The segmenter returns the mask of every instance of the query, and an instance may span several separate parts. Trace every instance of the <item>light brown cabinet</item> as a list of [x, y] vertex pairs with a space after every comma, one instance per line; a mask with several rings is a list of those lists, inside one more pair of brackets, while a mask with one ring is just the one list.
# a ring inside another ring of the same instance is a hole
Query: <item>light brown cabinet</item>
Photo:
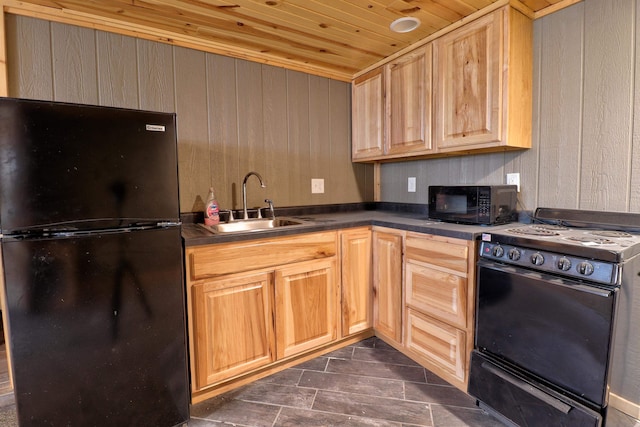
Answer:
[[338, 297], [338, 284], [335, 277], [336, 273], [335, 258], [327, 260], [319, 260], [300, 263], [277, 269], [275, 273], [275, 309], [277, 348], [277, 355], [279, 359], [291, 356], [333, 341], [337, 338], [337, 327], [339, 310], [337, 305]]
[[198, 402], [332, 348], [367, 337], [373, 333], [460, 389], [466, 390], [470, 355], [473, 344], [475, 282], [475, 242], [375, 226], [264, 239], [191, 247], [186, 249], [187, 290], [193, 403]]
[[350, 229], [339, 232], [341, 249], [340, 253], [341, 261], [342, 335], [346, 336], [369, 329], [373, 326], [372, 257], [372, 236], [370, 227]]
[[411, 154], [426, 154], [432, 150], [431, 133], [432, 79], [431, 75], [432, 65], [432, 46], [430, 43], [385, 64], [386, 92], [386, 133], [384, 154], [388, 156]]
[[475, 266], [475, 242], [415, 233], [408, 233], [406, 238], [405, 269], [405, 313], [406, 317], [405, 346], [408, 354], [433, 372], [466, 392], [468, 377], [469, 355], [473, 345], [474, 308], [475, 288], [474, 278]]
[[377, 158], [383, 155], [385, 111], [384, 92], [384, 68], [380, 67], [354, 80], [352, 84], [352, 160], [364, 160]]
[[273, 362], [275, 358], [275, 341], [272, 318], [273, 306], [271, 295], [272, 274], [264, 273], [234, 275], [229, 277], [201, 282], [193, 286], [192, 293], [194, 337], [195, 369], [196, 388], [201, 388]]
[[[456, 29], [355, 79], [353, 83], [353, 141], [352, 161], [385, 161], [410, 157], [430, 157], [527, 148], [531, 148], [532, 117], [533, 35], [531, 19], [507, 5]], [[382, 117], [380, 109], [381, 101], [386, 105]]]
[[434, 41], [434, 72], [435, 126], [434, 141], [439, 152], [504, 148], [530, 148], [532, 124], [532, 24], [530, 19], [508, 5], [442, 36]]
[[339, 306], [339, 283], [337, 269], [337, 232], [332, 231], [283, 237], [189, 247], [186, 251], [187, 301], [192, 383], [192, 399], [194, 403], [216, 394], [218, 385], [236, 381], [245, 375], [278, 363], [282, 360], [330, 343], [338, 338]]
[[373, 275], [374, 297], [374, 329], [377, 336], [381, 336], [393, 344], [400, 345], [402, 341], [402, 282], [403, 232], [397, 230], [374, 227], [373, 236]]

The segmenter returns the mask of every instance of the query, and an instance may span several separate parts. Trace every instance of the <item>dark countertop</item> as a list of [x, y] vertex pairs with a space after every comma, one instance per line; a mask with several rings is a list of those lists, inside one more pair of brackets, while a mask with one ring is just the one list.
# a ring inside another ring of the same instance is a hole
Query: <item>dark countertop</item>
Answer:
[[488, 233], [506, 228], [513, 228], [514, 224], [491, 226], [465, 225], [433, 221], [428, 219], [425, 213], [417, 212], [404, 212], [400, 209], [385, 209], [342, 211], [337, 208], [337, 212], [307, 213], [303, 211], [288, 215], [276, 215], [291, 217], [305, 220], [305, 224], [287, 226], [266, 230], [245, 232], [214, 234], [198, 224], [184, 222], [182, 228], [182, 236], [186, 247], [229, 242], [284, 236], [314, 232], [343, 229], [361, 226], [378, 226], [468, 240], [476, 240], [484, 233]]

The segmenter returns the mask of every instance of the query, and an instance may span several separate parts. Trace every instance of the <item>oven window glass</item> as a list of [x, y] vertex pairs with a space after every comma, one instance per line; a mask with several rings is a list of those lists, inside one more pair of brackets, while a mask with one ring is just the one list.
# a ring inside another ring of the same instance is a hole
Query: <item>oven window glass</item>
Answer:
[[462, 195], [437, 194], [436, 199], [436, 211], [444, 213], [467, 214], [467, 195]]

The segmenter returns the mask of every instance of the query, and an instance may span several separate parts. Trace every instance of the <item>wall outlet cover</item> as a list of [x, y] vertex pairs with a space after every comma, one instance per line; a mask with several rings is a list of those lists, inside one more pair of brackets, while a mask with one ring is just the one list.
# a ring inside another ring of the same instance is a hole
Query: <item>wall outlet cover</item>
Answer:
[[311, 179], [311, 193], [313, 194], [317, 194], [324, 193], [324, 179]]
[[516, 185], [517, 187], [517, 192], [520, 192], [520, 174], [518, 173], [508, 173], [506, 176], [507, 185]]
[[410, 192], [416, 192], [416, 177], [408, 177], [408, 184], [407, 191]]

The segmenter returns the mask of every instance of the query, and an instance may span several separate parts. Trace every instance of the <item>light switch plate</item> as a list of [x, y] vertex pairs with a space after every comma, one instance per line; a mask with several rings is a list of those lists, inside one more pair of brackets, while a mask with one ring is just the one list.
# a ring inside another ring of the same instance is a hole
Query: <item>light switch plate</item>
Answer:
[[408, 184], [407, 191], [410, 192], [416, 192], [416, 177], [408, 177]]
[[311, 179], [311, 193], [313, 194], [317, 194], [324, 193], [324, 179]]

